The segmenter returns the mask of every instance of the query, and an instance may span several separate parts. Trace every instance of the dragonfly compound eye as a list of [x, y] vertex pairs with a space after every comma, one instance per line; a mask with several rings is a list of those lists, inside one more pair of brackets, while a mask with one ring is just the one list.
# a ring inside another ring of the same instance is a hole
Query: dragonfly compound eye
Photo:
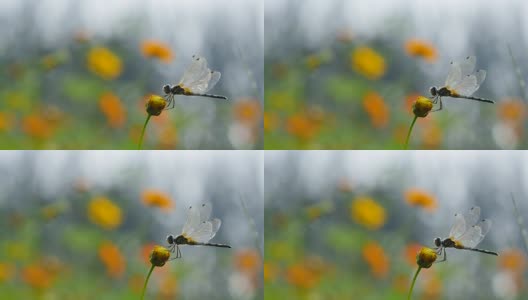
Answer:
[[165, 94], [169, 94], [171, 93], [171, 89], [169, 85], [164, 85], [163, 87], [163, 91]]
[[173, 244], [174, 243], [174, 239], [173, 235], [168, 235], [167, 237], [167, 241], [169, 244]]
[[435, 87], [431, 87], [430, 90], [430, 92], [432, 96], [436, 96], [437, 94], [437, 88]]

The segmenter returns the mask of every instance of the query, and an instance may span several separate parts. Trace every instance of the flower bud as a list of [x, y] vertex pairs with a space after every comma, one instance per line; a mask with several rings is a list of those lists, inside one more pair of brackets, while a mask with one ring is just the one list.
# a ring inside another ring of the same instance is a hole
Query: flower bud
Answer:
[[159, 267], [162, 267], [168, 260], [170, 256], [170, 252], [167, 248], [162, 246], [156, 245], [151, 253], [150, 257], [150, 261], [152, 265]]
[[416, 258], [417, 264], [422, 268], [430, 268], [437, 258], [437, 254], [435, 250], [427, 247], [423, 247], [417, 255]]
[[162, 97], [158, 95], [151, 95], [146, 105], [146, 110], [149, 115], [159, 116], [164, 109], [167, 103], [165, 99]]
[[417, 100], [415, 102], [412, 107], [413, 108], [413, 112], [416, 117], [420, 117], [422, 118], [426, 117], [431, 110], [433, 106], [433, 102], [429, 98], [422, 96], [418, 96]]

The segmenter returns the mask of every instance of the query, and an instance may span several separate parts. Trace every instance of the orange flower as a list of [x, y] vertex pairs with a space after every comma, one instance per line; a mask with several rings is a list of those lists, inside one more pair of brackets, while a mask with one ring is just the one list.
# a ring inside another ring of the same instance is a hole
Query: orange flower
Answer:
[[145, 264], [150, 264], [150, 257], [152, 250], [156, 245], [157, 244], [151, 243], [147, 243], [140, 248], [140, 257], [143, 262], [145, 262]]
[[442, 294], [443, 288], [442, 281], [437, 277], [439, 276], [430, 275], [424, 282], [422, 295], [422, 299], [439, 299]]
[[506, 99], [506, 100], [499, 102], [498, 115], [501, 120], [510, 124], [515, 125], [521, 124], [524, 120], [526, 115], [526, 111], [524, 103], [518, 99]]
[[374, 50], [368, 47], [358, 47], [351, 53], [350, 57], [351, 61], [351, 65], [354, 70], [367, 78], [373, 80], [381, 78], [385, 74], [386, 66], [384, 58], [378, 53]]
[[389, 121], [389, 108], [384, 101], [382, 97], [378, 93], [374, 92], [369, 92], [364, 96], [363, 101], [363, 106], [365, 110], [369, 116], [374, 127], [379, 128], [383, 128], [387, 126]]
[[176, 299], [179, 291], [179, 287], [177, 279], [171, 276], [164, 276], [160, 283], [158, 291], [159, 298], [162, 299]]
[[304, 262], [300, 262], [290, 266], [286, 270], [286, 281], [290, 284], [298, 288], [304, 289], [308, 289], [312, 288], [317, 284], [318, 284], [321, 278], [321, 274], [315, 270], [309, 265]]
[[438, 205], [435, 197], [423, 190], [415, 188], [410, 188], [405, 193], [405, 198], [407, 203], [412, 206], [419, 206], [423, 208], [428, 211], [434, 211]]
[[173, 149], [177, 147], [178, 143], [178, 129], [171, 124], [167, 124], [169, 125], [163, 127], [159, 132], [158, 138], [159, 137], [158, 147], [161, 149]]
[[89, 202], [88, 209], [88, 216], [91, 221], [96, 224], [106, 229], [114, 229], [118, 227], [122, 222], [122, 215], [121, 208], [109, 199], [105, 197], [96, 197]]
[[122, 254], [118, 247], [111, 242], [107, 241], [102, 243], [99, 247], [98, 254], [100, 259], [105, 266], [107, 271], [107, 273], [110, 277], [117, 278], [121, 277], [124, 273], [126, 267], [126, 263], [125, 258]]
[[260, 255], [258, 251], [254, 249], [243, 249], [235, 253], [234, 262], [236, 268], [239, 272], [253, 274], [257, 273], [260, 269], [261, 263], [261, 259]]
[[55, 131], [55, 127], [46, 117], [42, 115], [37, 113], [33, 113], [23, 118], [22, 123], [22, 130], [28, 135], [34, 138], [43, 140], [49, 138]]
[[162, 192], [154, 190], [145, 190], [142, 194], [142, 202], [147, 206], [157, 207], [163, 210], [168, 211], [173, 207], [173, 202], [170, 197], [170, 196]]
[[389, 257], [385, 254], [384, 250], [378, 243], [374, 242], [369, 242], [364, 246], [362, 250], [362, 254], [363, 258], [369, 266], [373, 275], [377, 278], [383, 278], [387, 276], [389, 271], [390, 264]]
[[48, 288], [53, 282], [54, 278], [53, 274], [49, 271], [43, 266], [38, 264], [34, 264], [36, 265], [31, 265], [26, 267], [22, 269], [21, 273], [23, 281], [30, 286], [35, 289], [39, 289], [40, 290]]
[[249, 127], [253, 127], [259, 125], [261, 119], [262, 111], [260, 103], [255, 99], [243, 99], [235, 103], [234, 110], [234, 115], [236, 120]]
[[120, 58], [110, 50], [106, 48], [102, 47], [95, 47], [90, 50], [87, 56], [87, 63], [89, 70], [93, 72], [97, 75], [104, 79], [108, 80], [115, 79], [122, 73], [122, 62]]
[[385, 224], [386, 220], [386, 215], [384, 207], [380, 205], [372, 199], [367, 197], [359, 197], [352, 201], [350, 208], [350, 214], [352, 219], [357, 223], [369, 229], [374, 230], [381, 228]]
[[100, 98], [99, 102], [99, 106], [101, 110], [107, 119], [107, 121], [111, 127], [116, 128], [122, 127], [126, 121], [126, 110], [121, 101], [117, 96], [110, 92], [105, 92]]
[[306, 141], [311, 140], [318, 132], [320, 128], [320, 122], [309, 115], [309, 114], [301, 112], [293, 115], [287, 119], [286, 124], [286, 129], [288, 133], [296, 137], [301, 140]]
[[148, 58], [156, 58], [165, 63], [171, 63], [173, 56], [173, 54], [170, 48], [167, 44], [157, 41], [152, 40], [148, 40], [141, 43], [141, 51], [144, 56]]
[[526, 257], [522, 251], [518, 249], [508, 249], [501, 252], [498, 263], [500, 268], [518, 274], [522, 274], [527, 264]]
[[406, 42], [405, 46], [405, 50], [408, 55], [414, 57], [420, 57], [429, 62], [433, 62], [436, 61], [438, 56], [436, 48], [431, 44], [429, 42], [417, 39], [411, 39]]
[[438, 149], [442, 142], [443, 136], [443, 132], [441, 128], [437, 125], [434, 123], [428, 123], [427, 126], [422, 126], [423, 130], [421, 134], [422, 137], [423, 147], [429, 149]]

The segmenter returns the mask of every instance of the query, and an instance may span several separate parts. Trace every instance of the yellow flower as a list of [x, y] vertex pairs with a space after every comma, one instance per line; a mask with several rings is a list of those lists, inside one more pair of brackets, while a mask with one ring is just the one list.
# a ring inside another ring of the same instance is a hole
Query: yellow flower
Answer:
[[149, 115], [159, 116], [164, 109], [167, 103], [166, 100], [162, 97], [158, 95], [151, 95], [146, 105], [146, 110]]
[[416, 101], [412, 106], [414, 115], [417, 117], [421, 117], [422, 118], [426, 117], [431, 110], [433, 106], [433, 105], [432, 101], [428, 98], [423, 96], [418, 96], [417, 100]]
[[437, 202], [435, 198], [430, 194], [424, 191], [419, 189], [414, 188], [406, 191], [405, 194], [405, 198], [407, 203], [412, 206], [419, 206], [429, 211], [433, 211], [438, 207]]
[[167, 248], [162, 246], [156, 245], [152, 251], [150, 257], [150, 261], [152, 265], [159, 267], [161, 267], [167, 262], [170, 257], [170, 252]]
[[436, 48], [431, 44], [429, 42], [417, 39], [409, 39], [405, 44], [405, 49], [406, 53], [410, 56], [416, 57], [420, 57], [429, 62], [435, 62], [438, 56]]
[[389, 109], [387, 105], [379, 94], [375, 92], [369, 92], [364, 96], [363, 101], [363, 106], [365, 110], [369, 116], [374, 127], [378, 128], [382, 128], [387, 126], [389, 121]]
[[88, 208], [88, 216], [91, 221], [95, 224], [99, 225], [105, 229], [114, 229], [118, 227], [122, 222], [122, 213], [120, 207], [106, 197], [96, 197], [90, 201]]
[[142, 201], [145, 205], [155, 207], [157, 207], [166, 211], [170, 210], [173, 206], [173, 202], [172, 201], [168, 195], [159, 191], [153, 190], [147, 190], [143, 192], [142, 197]]
[[374, 50], [368, 47], [358, 47], [352, 52], [350, 57], [351, 61], [352, 68], [357, 72], [369, 79], [373, 80], [378, 79], [384, 75], [386, 70], [386, 66], [384, 58]]
[[120, 128], [125, 124], [126, 120], [126, 109], [119, 98], [114, 94], [110, 92], [105, 92], [100, 98], [99, 102], [99, 106], [101, 110], [105, 116], [110, 126], [114, 128]]
[[264, 131], [269, 132], [273, 131], [274, 130], [278, 127], [279, 122], [279, 118], [276, 112], [266, 112], [268, 111], [264, 112], [263, 121]]
[[118, 247], [111, 242], [107, 241], [101, 244], [98, 251], [99, 258], [103, 263], [106, 267], [107, 273], [110, 277], [117, 278], [121, 277], [124, 274], [126, 265], [125, 257], [122, 254]]
[[173, 57], [173, 53], [168, 45], [158, 41], [148, 40], [141, 43], [141, 51], [144, 56], [148, 58], [156, 58], [165, 63], [170, 63]]
[[264, 280], [265, 282], [269, 282], [274, 281], [277, 276], [279, 273], [279, 268], [276, 264], [269, 262], [265, 262], [263, 268], [263, 274]]
[[416, 256], [416, 262], [420, 267], [425, 268], [430, 268], [437, 258], [437, 254], [435, 250], [432, 249], [424, 246]]
[[369, 242], [364, 246], [362, 250], [362, 254], [363, 258], [370, 268], [373, 275], [377, 278], [382, 278], [387, 276], [389, 271], [390, 263], [389, 258], [382, 247], [378, 243], [374, 242]]
[[323, 63], [322, 58], [318, 55], [312, 54], [314, 55], [310, 55], [305, 58], [305, 64], [308, 69], [312, 71], [318, 68]]
[[2, 283], [12, 278], [15, 274], [15, 268], [13, 264], [5, 263], [0, 262], [0, 283]]
[[104, 79], [114, 79], [118, 77], [121, 73], [123, 68], [121, 59], [114, 53], [110, 50], [106, 48], [102, 47], [95, 47], [90, 50], [87, 56], [87, 62], [89, 70], [93, 72]]
[[0, 113], [0, 132], [5, 131], [7, 131], [12, 128], [14, 121], [14, 117], [11, 113], [1, 112]]
[[381, 228], [385, 224], [386, 220], [386, 213], [384, 207], [380, 205], [372, 199], [367, 197], [359, 197], [352, 201], [350, 208], [350, 214], [353, 220], [357, 223], [369, 229], [374, 230]]

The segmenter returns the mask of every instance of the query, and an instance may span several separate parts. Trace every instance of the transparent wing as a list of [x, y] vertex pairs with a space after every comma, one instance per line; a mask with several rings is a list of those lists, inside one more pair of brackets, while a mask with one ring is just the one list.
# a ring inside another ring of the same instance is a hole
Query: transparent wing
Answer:
[[476, 206], [473, 206], [465, 215], [464, 213], [465, 222], [467, 227], [475, 225], [479, 221], [481, 212], [480, 207]]
[[180, 84], [186, 87], [191, 87], [191, 84], [199, 79], [207, 70], [207, 63], [206, 59], [200, 56], [194, 55], [193, 55], [191, 64], [185, 71], [179, 83]]
[[188, 210], [187, 215], [187, 219], [183, 227], [182, 232], [185, 236], [191, 236], [193, 232], [197, 230], [201, 222], [200, 219], [201, 214], [199, 209], [197, 207], [191, 206]]
[[467, 58], [462, 61], [458, 63], [460, 67], [461, 75], [463, 76], [472, 74], [474, 72], [476, 64], [476, 57], [474, 56], [468, 56]]
[[473, 248], [477, 246], [483, 239], [491, 227], [492, 223], [491, 220], [486, 219], [479, 222], [478, 224], [471, 227], [457, 240], [461, 244], [466, 247]]
[[456, 240], [465, 233], [466, 229], [466, 224], [465, 219], [463, 215], [459, 213], [455, 213], [455, 220], [451, 228], [449, 235], [449, 237]]
[[222, 222], [218, 219], [212, 219], [214, 220], [203, 222], [202, 222], [195, 232], [194, 231], [190, 238], [197, 242], [202, 243], [206, 243], [212, 239], [216, 234], [220, 227], [221, 223]]
[[200, 207], [200, 217], [199, 219], [201, 224], [202, 222], [208, 221], [211, 215], [212, 209], [212, 205], [208, 204], [202, 204]]
[[451, 62], [450, 65], [450, 69], [448, 73], [448, 75], [445, 82], [445, 86], [447, 87], [451, 87], [455, 85], [462, 80], [462, 73], [460, 68], [460, 64], [455, 62]]
[[221, 73], [217, 71], [212, 71], [211, 73], [211, 77], [209, 82], [208, 83], [206, 90], [202, 92], [206, 92], [210, 90], [217, 84], [220, 79], [221, 75]]
[[462, 96], [469, 96], [473, 94], [479, 87], [478, 81], [476, 75], [466, 75], [461, 81], [449, 87], [458, 94]]

